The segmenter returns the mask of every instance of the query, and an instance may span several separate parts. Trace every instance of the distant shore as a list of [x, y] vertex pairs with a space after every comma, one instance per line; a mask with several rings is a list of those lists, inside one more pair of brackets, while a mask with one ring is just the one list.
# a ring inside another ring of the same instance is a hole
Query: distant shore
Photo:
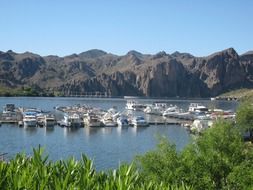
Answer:
[[50, 91], [42, 89], [34, 88], [30, 87], [14, 88], [6, 88], [0, 87], [0, 97], [81, 97], [86, 98], [84, 97], [91, 98], [115, 98], [136, 99], [140, 98], [145, 99], [181, 99], [179, 100], [186, 99], [211, 99], [222, 100], [229, 99], [229, 97], [233, 97], [232, 99], [240, 100], [249, 99], [253, 100], [253, 89], [239, 89], [224, 93], [215, 97], [181, 97], [177, 96], [173, 97], [155, 97], [139, 96], [131, 95], [119, 96], [109, 95], [106, 93], [96, 93], [98, 92], [91, 93], [69, 94], [65, 94], [61, 92], [55, 91]]

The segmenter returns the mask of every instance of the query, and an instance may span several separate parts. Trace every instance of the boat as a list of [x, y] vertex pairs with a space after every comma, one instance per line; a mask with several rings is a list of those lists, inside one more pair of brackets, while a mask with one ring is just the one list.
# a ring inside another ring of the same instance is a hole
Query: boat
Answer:
[[153, 105], [149, 105], [143, 110], [146, 114], [161, 115], [162, 115], [162, 111], [163, 111], [160, 107]]
[[150, 125], [148, 123], [143, 116], [137, 116], [133, 118], [132, 123], [135, 127], [146, 127]]
[[15, 113], [15, 104], [6, 104], [3, 108], [3, 114], [11, 113]]
[[56, 124], [56, 120], [54, 115], [50, 114], [45, 114], [47, 115], [44, 115], [43, 123], [45, 127], [52, 127]]
[[106, 113], [102, 118], [102, 120], [101, 120], [104, 126], [107, 127], [116, 127], [117, 125], [117, 121], [116, 123], [115, 119], [111, 113]]
[[64, 114], [63, 126], [64, 125], [68, 127], [80, 127], [82, 122], [79, 114], [75, 113], [69, 113], [67, 114], [68, 113]]
[[143, 104], [137, 103], [137, 101], [132, 100], [128, 100], [126, 104], [126, 109], [128, 110], [141, 111], [147, 107], [147, 106]]
[[119, 127], [128, 127], [129, 125], [129, 121], [127, 116], [125, 115], [121, 115], [121, 116], [117, 118], [117, 123]]
[[107, 114], [108, 112], [111, 116], [112, 114], [113, 120], [115, 120], [117, 119], [118, 116], [119, 118], [120, 112], [117, 111], [116, 108], [110, 108], [109, 110], [108, 108]]
[[18, 121], [18, 125], [19, 127], [23, 127], [23, 121]]
[[211, 115], [204, 112], [196, 112], [192, 114], [192, 118], [195, 119], [206, 120], [210, 120], [211, 119]]
[[190, 131], [193, 133], [197, 133], [198, 134], [202, 132], [204, 131], [202, 130], [204, 130], [211, 127], [213, 125], [213, 121], [212, 120], [204, 119], [196, 119], [196, 121], [195, 119], [190, 127]]
[[191, 103], [189, 107], [188, 111], [192, 113], [197, 112], [208, 112], [208, 108], [205, 106], [199, 103]]
[[234, 112], [230, 110], [215, 109], [213, 110], [212, 111], [210, 116], [211, 118], [216, 120], [220, 118], [224, 119], [228, 119], [235, 120], [236, 114], [235, 112], [234, 114]]
[[154, 107], [156, 107], [160, 109], [161, 111], [165, 111], [168, 107], [170, 107], [174, 105], [169, 105], [165, 102], [163, 102], [157, 101], [159, 102], [155, 102], [153, 103]]
[[177, 115], [182, 112], [176, 105], [174, 106], [171, 105], [171, 106], [166, 109], [163, 113], [162, 115], [165, 117], [173, 117]]
[[34, 114], [30, 114], [29, 111], [27, 114], [26, 112], [23, 116], [23, 123], [24, 127], [36, 127], [37, 123], [36, 116]]
[[3, 108], [3, 110], [1, 114], [1, 119], [4, 121], [11, 121], [9, 122], [15, 121], [19, 121], [17, 120], [21, 118], [18, 118], [19, 115], [18, 114], [14, 104], [6, 104]]
[[99, 116], [98, 116], [94, 113], [88, 113], [86, 114], [85, 114], [83, 119], [84, 121], [85, 126], [92, 127], [102, 127], [103, 125], [103, 124], [100, 119]]
[[36, 115], [44, 113], [43, 112], [43, 111], [39, 109], [35, 108], [19, 108], [19, 109], [23, 114], [26, 113], [32, 114], [36, 116]]
[[76, 113], [82, 113], [87, 112], [87, 110], [91, 109], [91, 108], [85, 105], [84, 105], [76, 104], [78, 105], [70, 106], [57, 106], [53, 108], [56, 109], [58, 111], [60, 111], [64, 113], [71, 113], [69, 112]]
[[44, 126], [44, 115], [42, 114], [37, 114], [36, 117], [37, 122], [37, 126], [42, 127]]

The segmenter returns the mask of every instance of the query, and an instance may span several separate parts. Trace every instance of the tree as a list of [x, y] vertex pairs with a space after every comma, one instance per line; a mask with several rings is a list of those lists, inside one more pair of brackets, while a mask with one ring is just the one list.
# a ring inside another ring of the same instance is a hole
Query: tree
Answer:
[[189, 177], [189, 182], [194, 183], [193, 185], [198, 189], [208, 189], [211, 187], [215, 189], [221, 189], [227, 185], [227, 179], [228, 175], [232, 172], [233, 168], [241, 163], [245, 158], [243, 153], [244, 145], [239, 132], [232, 122], [220, 120], [221, 121], [216, 122], [213, 127], [205, 131], [203, 135], [196, 139], [196, 142], [191, 145], [192, 146], [186, 148], [182, 155], [183, 162], [188, 168], [192, 168], [188, 175]]
[[221, 120], [214, 123], [213, 127], [204, 131], [203, 135], [198, 137], [181, 152], [177, 152], [175, 146], [164, 139], [160, 142], [155, 150], [149, 152], [144, 155], [137, 158], [137, 166], [143, 178], [149, 181], [155, 181], [158, 183], [162, 182], [172, 184], [178, 184], [183, 183], [196, 189], [227, 189], [227, 187], [245, 187], [252, 188], [252, 183], [247, 182], [247, 180], [241, 180], [239, 184], [235, 184], [235, 180], [244, 170], [239, 170], [241, 166], [249, 170], [244, 175], [245, 179], [252, 179], [253, 166], [251, 167], [246, 163], [253, 159], [251, 155], [253, 151], [245, 147], [245, 144], [241, 138], [241, 134], [233, 122]]
[[253, 141], [253, 108], [252, 104], [248, 101], [243, 101], [239, 106], [236, 113], [236, 121], [239, 128], [241, 129], [242, 133], [249, 131], [250, 139], [252, 143]]
[[158, 183], [163, 182], [165, 182], [169, 184], [181, 184], [182, 180], [179, 178], [177, 178], [177, 169], [178, 169], [180, 165], [180, 161], [176, 150], [176, 146], [168, 141], [165, 137], [161, 137], [156, 149], [148, 152], [145, 155], [136, 157], [136, 162], [139, 167], [141, 171], [142, 177], [147, 181], [154, 181]]
[[244, 156], [244, 160], [237, 166], [235, 166], [230, 174], [229, 173], [228, 180], [228, 184], [227, 189], [252, 189], [253, 185], [253, 147], [252, 143], [249, 142], [244, 144], [245, 146], [243, 152]]

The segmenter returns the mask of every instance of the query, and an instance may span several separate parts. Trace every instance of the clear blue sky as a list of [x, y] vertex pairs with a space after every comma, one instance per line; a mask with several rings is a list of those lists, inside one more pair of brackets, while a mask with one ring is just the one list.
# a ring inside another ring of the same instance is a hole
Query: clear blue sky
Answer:
[[0, 50], [5, 51], [11, 49], [17, 52], [31, 51], [43, 55], [56, 54], [61, 56], [75, 53], [79, 53], [91, 49], [101, 49], [105, 51], [120, 55], [126, 54], [130, 50], [135, 50], [145, 53], [155, 53], [163, 50], [169, 53], [176, 51], [193, 53], [192, 54], [198, 56], [207, 55], [214, 52], [231, 47], [235, 48], [239, 54], [243, 53], [249, 50], [253, 50], [253, 0], [141, 0], [50, 0], [0, 0]]

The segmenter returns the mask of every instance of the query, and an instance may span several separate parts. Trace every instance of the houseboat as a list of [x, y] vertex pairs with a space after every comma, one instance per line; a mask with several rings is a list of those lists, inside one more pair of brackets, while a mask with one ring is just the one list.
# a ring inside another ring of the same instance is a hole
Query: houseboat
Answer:
[[138, 117], [134, 117], [132, 121], [132, 124], [136, 127], [146, 127], [150, 125], [148, 123], [143, 116], [136, 116]]

